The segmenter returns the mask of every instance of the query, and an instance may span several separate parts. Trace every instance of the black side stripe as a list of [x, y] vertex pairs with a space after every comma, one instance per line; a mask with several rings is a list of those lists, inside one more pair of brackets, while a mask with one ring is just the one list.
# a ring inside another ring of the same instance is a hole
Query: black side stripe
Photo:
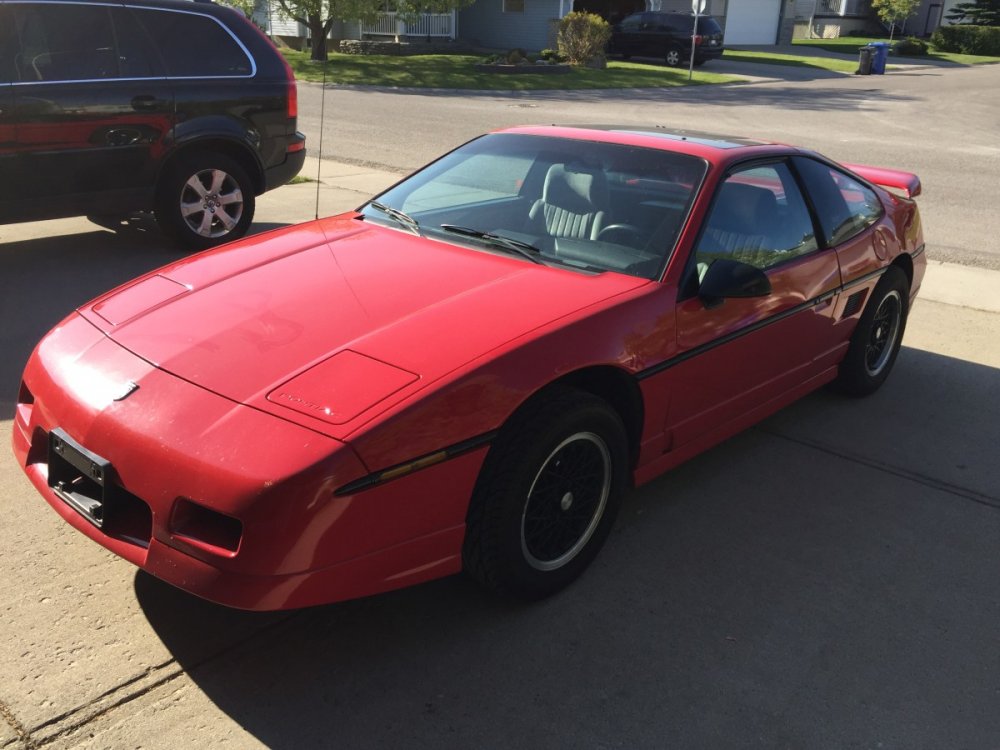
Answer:
[[912, 253], [911, 258], [915, 258], [919, 256], [925, 252], [925, 245], [923, 244]]
[[[446, 461], [472, 451], [482, 446], [490, 444], [496, 437], [498, 429], [490, 432], [465, 440], [443, 449], [437, 450], [372, 473], [346, 484], [334, 491], [335, 496], [354, 494], [377, 486], [417, 471], [428, 466]], [[410, 465], [415, 465], [411, 471], [400, 471]], [[439, 459], [429, 462], [427, 460], [437, 456], [443, 454]]]
[[639, 372], [635, 376], [638, 381], [653, 376], [713, 349], [755, 332], [810, 308], [814, 307], [846, 290], [862, 284], [885, 273], [887, 266], [858, 277], [807, 301], [708, 342]]

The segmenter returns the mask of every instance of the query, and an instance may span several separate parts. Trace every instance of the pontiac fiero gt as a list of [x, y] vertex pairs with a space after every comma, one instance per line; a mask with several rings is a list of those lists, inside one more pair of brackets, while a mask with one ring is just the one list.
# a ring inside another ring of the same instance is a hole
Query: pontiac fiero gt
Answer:
[[41, 341], [23, 373], [13, 433], [15, 455], [45, 500], [77, 530], [166, 582], [218, 603], [257, 610], [292, 608], [372, 594], [465, 570], [493, 589], [531, 598], [553, 593], [580, 575], [605, 541], [626, 488], [643, 483], [826, 383], [855, 396], [874, 392], [890, 374], [926, 263], [913, 173], [833, 162], [812, 152], [779, 145], [642, 128], [523, 127], [477, 137], [352, 212], [262, 234], [174, 263], [104, 295], [74, 312]]

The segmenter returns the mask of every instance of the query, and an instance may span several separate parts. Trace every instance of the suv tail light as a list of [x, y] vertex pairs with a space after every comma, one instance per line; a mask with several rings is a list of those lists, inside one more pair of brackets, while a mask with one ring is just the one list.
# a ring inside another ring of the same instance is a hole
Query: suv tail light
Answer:
[[695, 46], [700, 46], [703, 42], [704, 37], [700, 34], [696, 34], [694, 37], [694, 42]]
[[289, 119], [293, 119], [297, 118], [297, 85], [295, 79], [293, 78], [289, 80], [288, 87], [288, 115]]
[[287, 77], [287, 115], [289, 119], [293, 119], [297, 118], [297, 85], [293, 69], [285, 57], [280, 55]]

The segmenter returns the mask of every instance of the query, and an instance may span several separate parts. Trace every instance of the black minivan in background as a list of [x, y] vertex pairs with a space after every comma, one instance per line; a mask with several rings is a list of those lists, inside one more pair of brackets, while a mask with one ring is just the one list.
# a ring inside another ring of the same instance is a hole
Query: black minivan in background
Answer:
[[293, 71], [271, 42], [238, 11], [203, 0], [0, 0], [0, 224], [84, 215], [105, 226], [136, 211], [153, 211], [161, 229], [189, 248], [205, 248], [240, 237], [247, 231], [254, 214], [255, 196], [286, 183], [300, 171], [305, 157], [305, 137], [297, 131], [297, 91]]
[[633, 56], [661, 58], [670, 66], [687, 65], [691, 55], [692, 39], [694, 35], [694, 65], [700, 65], [709, 60], [721, 57], [724, 50], [723, 41], [723, 30], [717, 19], [711, 16], [699, 16], [697, 30], [694, 34], [694, 16], [690, 13], [672, 12], [640, 12], [628, 16], [614, 26], [609, 46], [609, 53], [618, 54], [627, 59]]

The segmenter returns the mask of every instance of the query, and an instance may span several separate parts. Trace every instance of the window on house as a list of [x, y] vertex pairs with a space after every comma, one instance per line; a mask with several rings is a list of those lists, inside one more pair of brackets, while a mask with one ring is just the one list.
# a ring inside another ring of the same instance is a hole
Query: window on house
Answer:
[[503, 12], [508, 13], [523, 13], [525, 9], [525, 0], [502, 0], [503, 6]]

